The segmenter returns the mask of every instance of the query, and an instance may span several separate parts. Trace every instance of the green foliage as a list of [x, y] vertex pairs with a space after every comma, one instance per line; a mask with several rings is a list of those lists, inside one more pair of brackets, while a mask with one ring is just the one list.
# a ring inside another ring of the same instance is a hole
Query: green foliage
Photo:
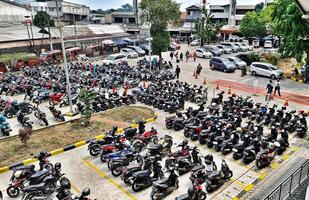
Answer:
[[84, 107], [82, 111], [81, 112], [81, 125], [87, 126], [90, 125], [90, 119], [93, 112], [91, 108], [91, 101], [94, 97], [95, 99], [96, 94], [90, 92], [88, 89], [84, 88], [82, 89], [81, 90], [79, 96], [79, 100], [83, 103]]
[[211, 12], [207, 10], [203, 7], [202, 14], [203, 12], [203, 16], [202, 18], [198, 18], [195, 23], [195, 27], [197, 36], [200, 38], [201, 42], [201, 46], [203, 46], [205, 42], [208, 43], [209, 43], [214, 39], [216, 35], [220, 30], [223, 24], [220, 24], [214, 23], [213, 16]]
[[284, 38], [284, 42], [285, 43], [281, 44], [280, 50], [283, 54], [283, 56], [288, 57], [296, 57], [297, 61], [301, 62], [305, 50], [307, 54], [307, 59], [306, 63], [309, 64], [309, 42], [308, 38], [309, 32], [309, 24], [306, 20], [302, 19], [302, 15], [298, 8], [293, 0], [279, 0], [274, 3], [274, 9], [272, 15], [272, 19], [274, 20], [275, 24], [274, 30], [276, 34], [280, 35]]
[[122, 5], [121, 8], [117, 9], [117, 11], [122, 12], [133, 12], [133, 6], [127, 3], [127, 4]]
[[140, 7], [140, 15], [143, 22], [147, 21], [151, 23], [151, 37], [153, 38], [151, 46], [152, 46], [152, 51], [156, 54], [162, 55], [160, 53], [167, 50], [169, 46], [170, 38], [167, 28], [168, 22], [172, 21], [173, 22], [177, 22], [179, 19], [181, 14], [180, 9], [180, 5], [173, 0], [142, 0], [139, 5]]
[[258, 4], [255, 6], [255, 12], [259, 13], [260, 12], [262, 11], [264, 7], [264, 3], [262, 2]]
[[252, 52], [248, 54], [248, 59], [252, 62], [257, 62], [261, 61], [262, 58], [261, 55], [255, 52]]
[[264, 21], [262, 21], [258, 13], [257, 13], [253, 11], [246, 13], [246, 14], [243, 18], [240, 25], [240, 31], [244, 37], [245, 36], [247, 38], [253, 38], [251, 37], [261, 36], [266, 34], [266, 26]]
[[4, 54], [0, 54], [0, 63], [3, 63], [7, 65], [11, 64], [11, 62], [21, 60], [27, 62], [32, 59], [36, 59], [37, 58], [36, 55], [31, 54], [23, 52], [19, 52], [21, 53]]
[[47, 12], [43, 11], [38, 11], [33, 20], [34, 25], [37, 26], [41, 28], [50, 27], [54, 26], [54, 22], [50, 17]]
[[271, 53], [267, 55], [266, 54], [265, 59], [266, 61], [274, 65], [277, 65], [278, 63], [281, 58], [281, 54], [279, 53]]

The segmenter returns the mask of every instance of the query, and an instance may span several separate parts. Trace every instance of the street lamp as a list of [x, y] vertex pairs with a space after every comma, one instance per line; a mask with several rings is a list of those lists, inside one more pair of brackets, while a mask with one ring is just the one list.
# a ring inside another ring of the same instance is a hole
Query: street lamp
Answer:
[[69, 100], [70, 112], [73, 113], [72, 102], [71, 94], [71, 90], [69, 76], [68, 65], [66, 57], [65, 44], [64, 46], [63, 32], [61, 24], [60, 16], [59, 13], [58, 0], [55, 0], [56, 6], [57, 15], [59, 28], [61, 40], [62, 51], [64, 64], [66, 80], [67, 88], [68, 98]]
[[295, 2], [300, 9], [303, 14], [302, 18], [308, 20], [309, 22], [309, 5], [308, 0], [295, 0]]

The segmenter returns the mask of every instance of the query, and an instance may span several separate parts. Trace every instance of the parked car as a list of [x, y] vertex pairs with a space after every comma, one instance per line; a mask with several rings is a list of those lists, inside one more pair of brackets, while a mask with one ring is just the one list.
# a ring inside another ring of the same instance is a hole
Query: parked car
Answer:
[[180, 50], [181, 46], [180, 48], [180, 45], [174, 42], [171, 42], [170, 45], [169, 49], [172, 51], [179, 50]]
[[254, 49], [254, 47], [249, 45], [246, 43], [240, 43], [241, 46], [246, 47], [249, 51], [253, 51]]
[[200, 40], [198, 39], [193, 40], [190, 44], [192, 46], [199, 46], [200, 44]]
[[227, 47], [231, 49], [232, 49], [233, 53], [237, 53], [239, 48], [232, 43], [228, 42], [222, 42], [220, 45]]
[[147, 55], [148, 55], [150, 50], [150, 46], [148, 45], [144, 45], [146, 44], [142, 45], [139, 45], [140, 48], [144, 50]]
[[273, 46], [272, 41], [268, 40], [267, 39], [264, 43], [264, 48], [273, 48]]
[[214, 55], [215, 56], [221, 56], [222, 54], [221, 50], [218, 48], [214, 46], [211, 46], [208, 45], [204, 46], [204, 49], [208, 51]]
[[138, 55], [138, 56], [143, 57], [141, 56], [145, 56], [146, 52], [141, 48], [137, 46], [128, 46], [127, 48], [134, 50]]
[[246, 52], [247, 50], [248, 49], [240, 45], [240, 43], [234, 43], [234, 45], [238, 47], [239, 52]]
[[223, 71], [227, 73], [228, 72], [234, 72], [236, 69], [237, 68], [235, 64], [234, 64], [226, 58], [214, 57], [212, 59], [211, 57], [210, 63], [210, 67], [213, 71], [215, 69]]
[[247, 65], [247, 63], [246, 62], [242, 60], [237, 57], [228, 57], [229, 60], [236, 65], [237, 69], [241, 69], [242, 67], [246, 67]]
[[259, 48], [260, 44], [260, 41], [258, 40], [254, 40], [253, 39], [252, 44], [254, 48]]
[[127, 58], [138, 58], [138, 54], [133, 50], [129, 48], [125, 48], [121, 49], [120, 53], [121, 53], [125, 54]]
[[284, 77], [283, 76], [283, 71], [277, 67], [269, 63], [257, 62], [253, 62], [250, 66], [250, 68], [251, 74], [255, 76], [258, 75], [269, 77], [272, 79], [276, 79]]
[[202, 58], [210, 58], [214, 55], [213, 54], [202, 48], [198, 48], [194, 50], [196, 51], [195, 52], [197, 56], [197, 57]]
[[121, 63], [125, 61], [126, 61], [126, 55], [122, 53], [118, 53], [116, 54], [112, 54], [110, 55], [106, 58], [102, 60], [103, 64], [108, 65], [113, 65]]
[[232, 49], [226, 46], [222, 45], [218, 45], [215, 47], [217, 47], [222, 50], [224, 54], [228, 54], [232, 53]]

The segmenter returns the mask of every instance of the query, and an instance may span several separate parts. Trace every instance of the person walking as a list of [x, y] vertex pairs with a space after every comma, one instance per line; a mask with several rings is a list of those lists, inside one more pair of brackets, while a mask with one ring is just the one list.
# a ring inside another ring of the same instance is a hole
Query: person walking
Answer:
[[185, 54], [186, 58], [186, 62], [188, 62], [190, 55], [189, 51], [187, 50]]
[[175, 72], [177, 80], [178, 78], [179, 80], [179, 76], [181, 71], [179, 66], [177, 64]]
[[196, 61], [197, 55], [195, 51], [193, 54], [194, 63]]
[[179, 57], [181, 62], [182, 60], [183, 62], [183, 53], [181, 52]]
[[280, 80], [278, 79], [275, 87], [274, 94], [275, 96], [276, 94], [277, 91], [278, 93], [278, 95], [281, 96], [280, 87]]
[[172, 52], [170, 52], [170, 54], [171, 62], [173, 59], [174, 53]]
[[267, 95], [271, 95], [273, 91], [273, 84], [272, 80], [268, 80], [270, 81], [268, 82], [266, 87], [267, 91]]
[[196, 73], [198, 77], [199, 76], [202, 70], [202, 67], [200, 63], [197, 65]]

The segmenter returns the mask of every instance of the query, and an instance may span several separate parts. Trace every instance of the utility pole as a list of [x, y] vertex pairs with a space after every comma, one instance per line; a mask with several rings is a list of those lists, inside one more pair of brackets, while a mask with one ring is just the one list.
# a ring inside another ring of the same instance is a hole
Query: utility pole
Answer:
[[149, 48], [150, 46], [149, 55], [149, 60], [150, 70], [151, 68], [151, 54], [152, 50], [151, 45], [151, 29], [150, 14], [150, 9], [149, 0], [147, 0], [148, 8], [148, 15], [149, 29]]
[[69, 100], [70, 112], [73, 113], [72, 103], [71, 92], [69, 76], [68, 65], [66, 57], [65, 47], [64, 42], [63, 36], [63, 32], [60, 18], [58, 4], [58, 0], [56, 0], [56, 7], [57, 15], [59, 26], [59, 28], [61, 40], [62, 51], [64, 64], [66, 80], [67, 87], [67, 91]]
[[76, 18], [74, 10], [78, 9], [74, 7], [73, 8], [73, 18], [74, 26], [75, 40], [75, 45], [77, 48], [77, 36], [76, 25], [76, 21], [75, 16]]
[[48, 20], [48, 27], [49, 37], [50, 47], [50, 51], [53, 51], [53, 46], [51, 33], [50, 26], [50, 17]]

